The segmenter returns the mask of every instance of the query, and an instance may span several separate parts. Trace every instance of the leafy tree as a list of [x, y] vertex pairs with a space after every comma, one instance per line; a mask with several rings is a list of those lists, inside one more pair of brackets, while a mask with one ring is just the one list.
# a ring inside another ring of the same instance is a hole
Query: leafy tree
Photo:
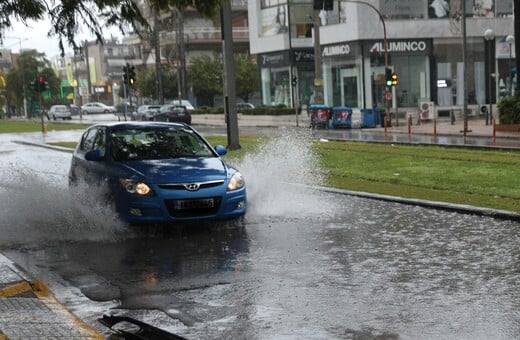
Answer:
[[[123, 33], [129, 26], [137, 32], [150, 32], [149, 26], [140, 12], [137, 0], [88, 0], [82, 1], [56, 0], [25, 0], [23, 1], [0, 1], [0, 31], [4, 31], [12, 26], [12, 20], [18, 20], [25, 22], [32, 20], [39, 21], [50, 17], [52, 27], [48, 35], [57, 38], [60, 49], [64, 55], [64, 42], [73, 47], [77, 47], [76, 40], [78, 31], [85, 28], [95, 36], [98, 41], [103, 41], [103, 29], [107, 26], [118, 26]], [[220, 5], [228, 0], [147, 0], [149, 5], [159, 11], [168, 10], [174, 7], [182, 10], [188, 7], [193, 7], [206, 17], [214, 17]]]
[[[23, 51], [20, 55], [17, 62], [17, 67], [11, 69], [7, 75], [6, 80], [6, 102], [9, 107], [15, 107], [18, 112], [23, 112], [24, 103], [23, 101], [25, 97], [29, 103], [38, 102], [38, 93], [33, 90], [30, 85], [32, 81], [38, 81], [38, 77], [41, 76], [48, 82], [49, 90], [46, 94], [47, 97], [53, 98], [59, 95], [60, 85], [60, 81], [51, 66], [50, 61], [45, 58], [43, 53], [33, 50]], [[47, 101], [50, 104], [52, 100]]]
[[251, 95], [255, 92], [260, 91], [260, 72], [257, 64], [249, 55], [245, 54], [235, 55], [236, 81], [236, 90], [237, 96], [241, 98], [246, 102], [248, 102]]
[[215, 57], [217, 56], [211, 57], [206, 55], [193, 58], [188, 68], [188, 76], [194, 93], [197, 97], [198, 103], [200, 105], [214, 106], [214, 96], [218, 94], [222, 94], [222, 73], [223, 67], [221, 58]]
[[[155, 102], [159, 103], [157, 88], [158, 82], [156, 76], [155, 68], [138, 68], [136, 76], [136, 83], [134, 87], [138, 92], [140, 97], [146, 98], [150, 98]], [[172, 99], [175, 98], [178, 90], [177, 73], [166, 65], [162, 65], [162, 69], [161, 73], [163, 84], [163, 89], [166, 98]], [[122, 98], [124, 97], [123, 89], [122, 85], [119, 89], [118, 96]]]

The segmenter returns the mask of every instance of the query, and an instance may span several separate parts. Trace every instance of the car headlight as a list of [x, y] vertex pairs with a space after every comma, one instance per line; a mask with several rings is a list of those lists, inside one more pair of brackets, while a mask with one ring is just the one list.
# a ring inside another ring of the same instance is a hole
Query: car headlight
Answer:
[[241, 173], [237, 172], [231, 177], [231, 178], [227, 186], [227, 190], [230, 191], [238, 190], [239, 189], [245, 186], [245, 182]]
[[151, 188], [145, 183], [133, 180], [127, 179], [120, 179], [120, 182], [123, 187], [128, 193], [135, 194], [143, 196], [149, 195], [153, 195], [153, 192]]

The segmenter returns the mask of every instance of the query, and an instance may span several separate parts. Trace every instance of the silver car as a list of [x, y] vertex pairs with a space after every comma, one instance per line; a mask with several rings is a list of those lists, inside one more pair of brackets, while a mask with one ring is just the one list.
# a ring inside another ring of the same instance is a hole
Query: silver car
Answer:
[[116, 111], [115, 107], [106, 105], [106, 104], [99, 102], [92, 102], [90, 103], [84, 104], [81, 108], [81, 112], [84, 114], [90, 114], [109, 113], [116, 113]]
[[132, 120], [149, 121], [153, 121], [155, 116], [159, 113], [161, 106], [162, 105], [142, 105], [138, 107], [137, 111], [132, 113]]
[[52, 105], [47, 113], [48, 120], [49, 119], [50, 119], [57, 120], [55, 119], [71, 120], [72, 113], [71, 112], [70, 108], [65, 105]]

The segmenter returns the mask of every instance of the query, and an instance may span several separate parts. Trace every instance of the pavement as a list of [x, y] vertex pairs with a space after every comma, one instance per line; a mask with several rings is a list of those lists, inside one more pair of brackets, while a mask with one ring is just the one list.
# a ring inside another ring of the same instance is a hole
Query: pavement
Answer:
[[[31, 277], [2, 254], [0, 254], [0, 340], [13, 339], [105, 339], [102, 335], [78, 318], [56, 299], [44, 283]], [[498, 138], [513, 139], [520, 149], [520, 131], [514, 132], [507, 132], [497, 131], [495, 124], [486, 124], [485, 119], [468, 120], [465, 130], [463, 121], [439, 121], [412, 122], [406, 121], [396, 122], [390, 127], [378, 127], [366, 129], [358, 129], [371, 133], [398, 135], [459, 136], [464, 135], [486, 138]], [[310, 128], [310, 119], [307, 115], [255, 116], [238, 114], [238, 127], [283, 127]], [[222, 114], [193, 115], [192, 125], [203, 125], [226, 126], [225, 118]], [[450, 205], [450, 210], [463, 210], [468, 209], [472, 213], [520, 220], [520, 215], [486, 209], [479, 212], [479, 208]], [[72, 121], [67, 121], [62, 123], [93, 123], [101, 121], [117, 121], [119, 117], [109, 114], [78, 117], [74, 116]], [[431, 206], [435, 208], [442, 203], [414, 200], [414, 204]], [[407, 199], [378, 195], [377, 199], [398, 201]], [[368, 196], [362, 192], [340, 192], [351, 195]], [[325, 188], [330, 191], [335, 189]]]
[[78, 318], [56, 299], [43, 282], [29, 278], [25, 272], [0, 253], [0, 340], [14, 339], [104, 339], [104, 337]]

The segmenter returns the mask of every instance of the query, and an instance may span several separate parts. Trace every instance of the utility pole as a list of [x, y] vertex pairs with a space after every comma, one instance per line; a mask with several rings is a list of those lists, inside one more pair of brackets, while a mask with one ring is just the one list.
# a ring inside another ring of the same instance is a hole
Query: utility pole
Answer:
[[321, 10], [322, 9], [315, 9], [313, 18], [314, 24], [314, 60], [315, 76], [313, 86], [314, 84], [314, 94], [315, 104], [323, 104], [324, 102], [323, 83], [322, 64], [320, 40], [320, 33], [321, 19], [319, 15]]
[[180, 91], [179, 89], [180, 94], [179, 99], [188, 99], [187, 93], [186, 68], [186, 46], [184, 36], [184, 26], [183, 13], [177, 11], [178, 15], [177, 28], [178, 50], [179, 68], [178, 68], [180, 83]]
[[232, 24], [231, 5], [229, 1], [225, 1], [221, 6], [222, 45], [224, 68], [224, 106], [226, 118], [228, 141], [228, 149], [233, 150], [240, 149], [238, 125], [236, 107], [236, 92], [235, 65], [233, 51]]
[[160, 45], [158, 27], [158, 15], [157, 10], [153, 7], [153, 25], [152, 38], [154, 50], [155, 58], [155, 65], [156, 77], [157, 81], [156, 84], [157, 97], [159, 104], [164, 105], [164, 96], [162, 76], [160, 56]]

